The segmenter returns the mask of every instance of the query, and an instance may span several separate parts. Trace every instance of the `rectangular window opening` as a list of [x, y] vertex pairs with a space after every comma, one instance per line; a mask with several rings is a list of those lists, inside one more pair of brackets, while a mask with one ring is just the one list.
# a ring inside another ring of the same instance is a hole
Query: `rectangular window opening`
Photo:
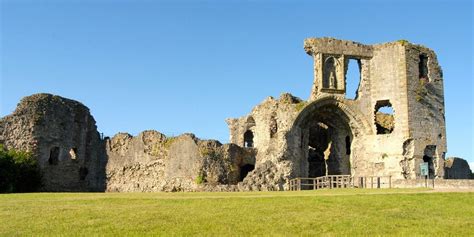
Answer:
[[348, 61], [345, 75], [345, 79], [346, 91], [345, 90], [346, 99], [352, 99], [354, 100], [358, 98], [358, 91], [361, 79], [361, 64], [360, 59], [348, 59]]

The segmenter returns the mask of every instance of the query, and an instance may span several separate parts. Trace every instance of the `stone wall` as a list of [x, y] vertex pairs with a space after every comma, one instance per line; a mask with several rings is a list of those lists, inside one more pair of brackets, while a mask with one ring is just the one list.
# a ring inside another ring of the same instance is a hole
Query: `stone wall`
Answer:
[[456, 157], [449, 157], [445, 162], [445, 178], [448, 179], [474, 179], [474, 176], [467, 161], [463, 159]]
[[257, 151], [255, 163], [255, 168], [243, 182], [243, 189], [248, 190], [282, 190], [288, 178], [293, 176], [294, 168], [299, 162], [294, 160], [282, 158], [287, 148], [287, 133], [292, 128], [293, 122], [300, 111], [307, 103], [287, 93], [283, 93], [279, 99], [269, 97], [253, 109], [250, 114], [237, 119], [227, 119], [230, 132], [230, 142], [241, 146], [245, 146], [244, 136], [247, 131], [251, 131], [253, 135], [252, 147]]
[[474, 179], [459, 179], [455, 180], [447, 179], [430, 179], [426, 180], [422, 179], [399, 179], [397, 180], [393, 180], [392, 185], [393, 188], [423, 188], [425, 187], [437, 189], [474, 189]]
[[[232, 144], [223, 145], [213, 140], [200, 140], [192, 134], [186, 134], [176, 137], [168, 137], [156, 131], [145, 131], [134, 137], [125, 133], [120, 133], [107, 140], [106, 146], [108, 161], [106, 170], [107, 178], [107, 191], [125, 192], [178, 191], [192, 191], [202, 189], [213, 190], [215, 186], [229, 184], [237, 184], [241, 179], [241, 169], [244, 165], [255, 163], [255, 155], [253, 149], [242, 148]], [[217, 190], [223, 187], [216, 187]]]
[[89, 114], [89, 109], [79, 102], [48, 94], [36, 94], [22, 99], [13, 114], [0, 119], [1, 136], [0, 143], [4, 143], [7, 148], [21, 150], [30, 151], [37, 160], [43, 176], [43, 190], [48, 191], [99, 191], [105, 188], [105, 175], [104, 170], [105, 162], [103, 154], [103, 143], [98, 134], [94, 118]]
[[90, 114], [88, 108], [76, 101], [48, 94], [36, 94], [22, 99], [14, 113], [0, 120], [0, 142], [7, 148], [31, 152], [37, 160], [43, 177], [43, 191], [110, 191], [125, 192], [136, 191], [149, 192], [154, 191], [237, 190], [250, 189], [245, 185], [237, 186], [255, 166], [256, 149], [250, 148], [243, 148], [234, 144], [222, 144], [214, 140], [200, 140], [190, 133], [175, 137], [168, 137], [156, 131], [145, 131], [134, 137], [126, 133], [120, 133], [111, 138], [101, 139], [97, 130], [94, 119]]
[[[431, 50], [419, 45], [405, 44], [405, 52], [407, 59], [408, 108], [410, 136], [413, 140], [413, 158], [412, 167], [413, 171], [412, 177], [419, 175], [419, 165], [421, 162], [428, 161], [430, 166], [430, 176], [440, 178], [444, 177], [444, 166], [445, 154], [447, 150], [446, 142], [444, 98], [442, 72], [441, 68], [438, 64], [436, 54]], [[425, 73], [419, 72], [426, 69]]]

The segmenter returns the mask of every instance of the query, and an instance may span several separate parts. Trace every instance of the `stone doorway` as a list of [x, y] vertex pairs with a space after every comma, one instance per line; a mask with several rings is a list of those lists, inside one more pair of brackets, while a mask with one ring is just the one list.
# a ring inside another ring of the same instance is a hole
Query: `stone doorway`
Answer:
[[317, 177], [327, 175], [345, 175], [350, 174], [350, 154], [352, 137], [352, 133], [348, 123], [342, 116], [342, 112], [335, 105], [321, 108], [313, 113], [306, 129], [308, 134], [307, 146], [308, 168], [308, 177]]
[[244, 179], [248, 174], [250, 172], [255, 169], [255, 165], [251, 164], [247, 164], [241, 167], [240, 168], [240, 176], [239, 181], [243, 181]]
[[350, 123], [357, 123], [357, 120], [342, 108], [339, 101], [332, 99], [327, 101], [316, 101], [306, 107], [300, 114], [295, 122], [295, 126], [299, 128], [300, 139], [299, 140], [299, 151], [295, 154], [299, 154], [300, 169], [298, 177], [318, 177], [328, 175], [351, 175], [351, 161], [354, 133]]

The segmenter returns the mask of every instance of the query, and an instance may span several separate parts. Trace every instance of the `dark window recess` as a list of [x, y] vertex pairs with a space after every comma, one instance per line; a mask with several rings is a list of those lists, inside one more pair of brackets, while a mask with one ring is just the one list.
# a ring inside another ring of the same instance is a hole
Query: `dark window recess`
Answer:
[[249, 130], [247, 130], [244, 134], [244, 147], [249, 147], [249, 148], [253, 147], [253, 141], [254, 135], [253, 137], [253, 132]]
[[85, 167], [80, 167], [79, 172], [79, 179], [81, 180], [85, 180], [86, 176], [87, 178], [88, 173], [88, 169]]
[[436, 155], [436, 146], [434, 145], [429, 145], [427, 146], [426, 146], [424, 151], [423, 162], [427, 162], [428, 164], [428, 170], [429, 174], [428, 177], [430, 178], [434, 178], [435, 171], [434, 166], [433, 160]]
[[251, 164], [247, 164], [241, 167], [240, 168], [240, 181], [244, 181], [243, 180], [248, 174], [250, 172], [253, 170], [254, 170], [255, 166]]
[[248, 128], [252, 127], [256, 125], [255, 121], [252, 116], [249, 116], [247, 119], [247, 126]]
[[276, 116], [277, 115], [273, 114], [270, 119], [270, 125], [269, 123], [270, 129], [270, 138], [272, 138], [276, 137], [276, 135], [278, 131], [278, 125], [276, 120]]
[[304, 133], [301, 133], [300, 144], [300, 148], [303, 148], [304, 146]]
[[351, 153], [351, 140], [349, 136], [346, 136], [345, 140], [346, 150], [346, 155], [350, 155]]
[[428, 57], [424, 54], [420, 54], [419, 59], [419, 78], [428, 81]]
[[59, 157], [60, 149], [59, 147], [55, 147], [51, 148], [49, 157], [48, 162], [51, 165], [57, 165], [59, 161]]

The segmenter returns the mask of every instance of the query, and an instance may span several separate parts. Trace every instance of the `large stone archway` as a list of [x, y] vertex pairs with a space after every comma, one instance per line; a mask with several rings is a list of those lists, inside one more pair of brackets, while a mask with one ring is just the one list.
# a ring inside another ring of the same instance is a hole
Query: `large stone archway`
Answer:
[[352, 163], [357, 154], [357, 149], [358, 139], [361, 134], [370, 134], [371, 130], [370, 126], [356, 110], [345, 103], [343, 99], [335, 96], [328, 96], [316, 100], [305, 106], [296, 119], [293, 125], [292, 132], [293, 136], [291, 136], [299, 142], [292, 141], [288, 141], [289, 147], [293, 146], [292, 148], [295, 164], [296, 169], [294, 175], [301, 177], [317, 177], [327, 175], [345, 175], [353, 173], [353, 168]]

